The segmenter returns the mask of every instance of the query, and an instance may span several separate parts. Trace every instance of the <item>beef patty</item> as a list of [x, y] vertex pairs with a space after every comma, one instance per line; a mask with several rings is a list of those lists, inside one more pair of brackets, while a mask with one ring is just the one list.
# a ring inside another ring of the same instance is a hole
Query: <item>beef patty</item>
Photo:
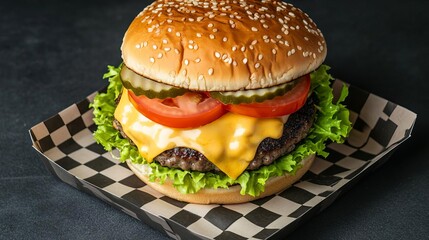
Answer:
[[[299, 110], [289, 116], [288, 121], [284, 124], [282, 136], [278, 139], [268, 138], [264, 139], [259, 145], [254, 158], [247, 167], [247, 170], [254, 170], [259, 168], [264, 165], [269, 165], [278, 158], [292, 151], [299, 142], [305, 138], [314, 121], [316, 115], [315, 100], [314, 94], [308, 98], [304, 106]], [[177, 168], [184, 170], [191, 170], [203, 172], [214, 171], [221, 171], [201, 153], [193, 149], [184, 147], [176, 147], [174, 148], [163, 152], [154, 158], [160, 165], [168, 167]], [[115, 118], [113, 125], [121, 134], [125, 138], [126, 138], [132, 142], [123, 131], [121, 124]]]

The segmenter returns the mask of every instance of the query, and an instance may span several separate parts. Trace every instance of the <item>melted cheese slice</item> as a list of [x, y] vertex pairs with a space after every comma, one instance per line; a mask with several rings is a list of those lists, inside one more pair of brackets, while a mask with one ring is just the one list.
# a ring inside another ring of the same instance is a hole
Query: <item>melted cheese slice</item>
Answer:
[[283, 129], [283, 124], [287, 121], [287, 117], [279, 118], [272, 118], [260, 119], [232, 113], [227, 113], [218, 119], [201, 127], [192, 129], [183, 129], [167, 127], [154, 122], [142, 115], [132, 104], [129, 100], [125, 89], [120, 101], [115, 111], [114, 116], [121, 124], [124, 132], [135, 144], [138, 148], [139, 152], [148, 162], [152, 162], [154, 157], [167, 150], [177, 147], [185, 147], [194, 149], [200, 152], [210, 161], [231, 178], [236, 179], [247, 167], [254, 157], [258, 146], [265, 138], [270, 137], [275, 139], [281, 137]]

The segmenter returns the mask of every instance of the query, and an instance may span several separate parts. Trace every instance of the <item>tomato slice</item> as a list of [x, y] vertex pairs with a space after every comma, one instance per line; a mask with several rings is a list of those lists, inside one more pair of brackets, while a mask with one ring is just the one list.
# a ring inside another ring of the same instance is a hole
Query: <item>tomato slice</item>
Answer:
[[201, 126], [211, 122], [220, 117], [228, 111], [243, 115], [260, 118], [267, 118], [283, 116], [290, 114], [298, 110], [305, 104], [310, 88], [311, 83], [309, 74], [297, 80], [298, 82], [295, 87], [284, 95], [260, 103], [240, 104], [234, 104], [224, 105], [217, 100], [208, 96], [208, 94], [201, 92], [188, 92], [183, 95], [174, 98], [158, 99], [151, 99], [144, 96], [145, 95], [137, 96], [131, 91], [128, 91], [129, 99], [137, 110], [151, 120], [165, 126], [176, 128], [193, 128]]
[[160, 99], [150, 99], [142, 95], [137, 97], [132, 91], [128, 91], [128, 94], [132, 103], [137, 110], [151, 120], [165, 126], [176, 128], [193, 128], [201, 126], [211, 122], [223, 115], [225, 112], [223, 105], [218, 101], [209, 97], [203, 93], [193, 92], [188, 92], [183, 95], [174, 98]]
[[277, 117], [287, 115], [292, 113], [296, 111], [302, 107], [305, 103], [310, 89], [311, 82], [309, 74], [295, 81], [299, 81], [295, 87], [284, 95], [276, 97], [276, 98], [259, 103], [239, 104], [235, 104], [227, 105], [226, 108], [229, 111], [239, 114], [260, 118], [264, 118]]

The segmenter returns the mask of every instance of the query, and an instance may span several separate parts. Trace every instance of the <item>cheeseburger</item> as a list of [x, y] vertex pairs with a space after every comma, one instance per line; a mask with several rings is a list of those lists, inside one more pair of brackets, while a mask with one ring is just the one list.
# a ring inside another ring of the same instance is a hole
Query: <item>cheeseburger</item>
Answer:
[[339, 99], [334, 101], [330, 85], [331, 77], [326, 71], [330, 68], [322, 64], [327, 54], [326, 44], [322, 33], [308, 15], [290, 4], [279, 1], [243, 0], [239, 1], [193, 0], [158, 0], [147, 7], [134, 19], [125, 34], [121, 48], [123, 63], [116, 67], [110, 66], [105, 76], [110, 82], [107, 92], [98, 94], [91, 105], [94, 109], [94, 121], [99, 126], [93, 136], [107, 150], [119, 149], [121, 161], [126, 161], [131, 170], [144, 182], [156, 190], [172, 198], [186, 202], [207, 204], [211, 203], [226, 204], [245, 202], [280, 192], [301, 178], [311, 165], [316, 154], [326, 156], [325, 143], [331, 141], [342, 143], [350, 130], [349, 112], [341, 103], [347, 95], [347, 87], [343, 87]]

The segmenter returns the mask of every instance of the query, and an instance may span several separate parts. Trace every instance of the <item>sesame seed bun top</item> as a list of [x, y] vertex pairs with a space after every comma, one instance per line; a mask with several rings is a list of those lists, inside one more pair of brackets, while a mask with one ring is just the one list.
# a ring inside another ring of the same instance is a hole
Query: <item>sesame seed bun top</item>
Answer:
[[326, 56], [326, 45], [323, 35], [307, 14], [289, 4], [280, 1], [262, 0], [225, 1], [201, 0], [158, 0], [147, 7], [136, 17], [129, 27], [124, 37], [121, 49], [123, 61], [129, 68], [142, 75], [160, 82], [193, 90], [210, 91], [227, 91], [247, 89], [255, 89], [273, 86], [290, 81], [314, 70], [323, 62]]

